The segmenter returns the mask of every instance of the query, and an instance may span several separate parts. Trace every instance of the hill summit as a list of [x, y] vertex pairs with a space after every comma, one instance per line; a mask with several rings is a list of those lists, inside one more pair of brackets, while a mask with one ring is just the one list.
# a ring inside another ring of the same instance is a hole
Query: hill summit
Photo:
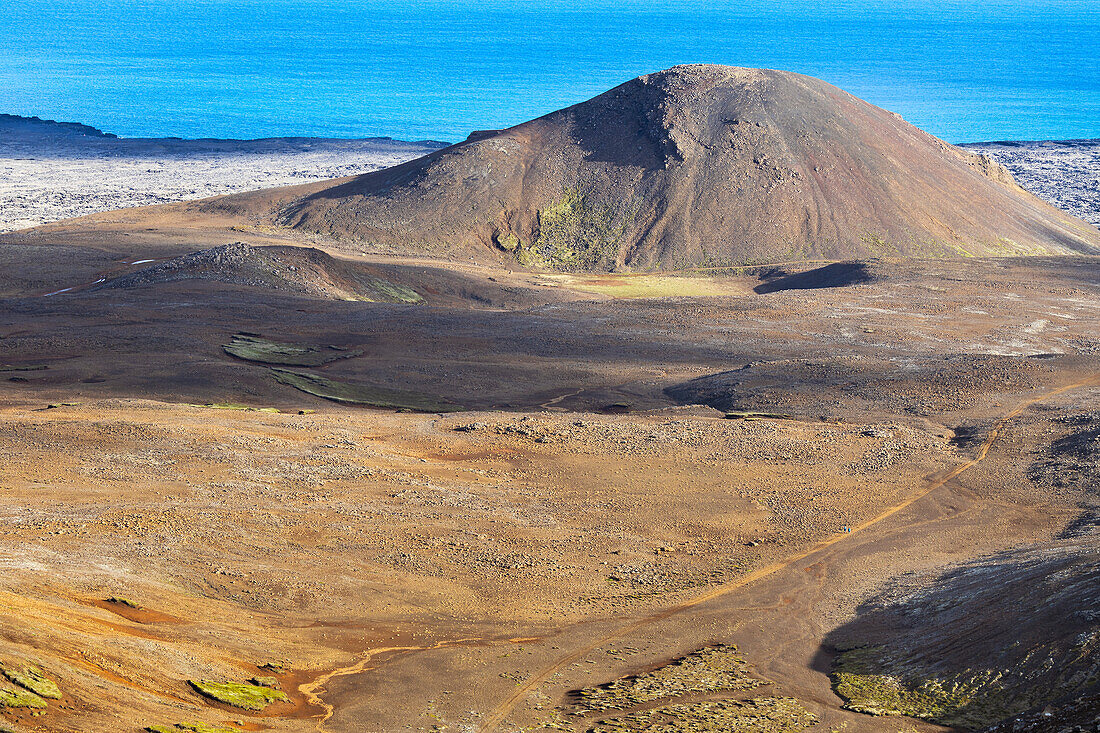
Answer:
[[939, 257], [1100, 252], [1100, 231], [1051, 206], [1019, 187], [1005, 169], [989, 158], [959, 149], [823, 81], [789, 72], [691, 64], [639, 77], [587, 101], [506, 130], [475, 133], [466, 141], [392, 169], [331, 182], [229, 197], [202, 204], [205, 209], [263, 218], [278, 224], [398, 253], [517, 261], [520, 265], [565, 270], [601, 270], [717, 266], [793, 260], [905, 256]]

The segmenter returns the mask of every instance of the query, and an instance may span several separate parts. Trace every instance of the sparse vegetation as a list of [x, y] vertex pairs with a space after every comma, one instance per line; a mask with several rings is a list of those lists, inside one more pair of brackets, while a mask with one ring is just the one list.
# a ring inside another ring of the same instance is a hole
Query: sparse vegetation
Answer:
[[354, 277], [363, 289], [357, 295], [346, 298], [350, 300], [373, 302], [377, 301], [410, 304], [418, 304], [423, 302], [424, 298], [410, 287], [379, 278], [359, 273]]
[[60, 689], [56, 683], [45, 677], [41, 671], [33, 666], [27, 666], [21, 670], [6, 666], [0, 666], [0, 671], [10, 681], [43, 698], [54, 699], [60, 699], [62, 695]]
[[781, 420], [792, 419], [791, 414], [747, 411], [729, 411], [724, 415], [725, 419], [756, 420], [766, 419]]
[[283, 692], [259, 685], [240, 682], [219, 682], [208, 680], [188, 680], [189, 684], [200, 694], [211, 699], [239, 708], [255, 711], [260, 711], [274, 702], [285, 702], [289, 700], [288, 696]]
[[279, 408], [269, 407], [255, 407], [247, 405], [235, 403], [210, 403], [200, 406], [210, 409], [219, 409], [245, 411], [255, 412], [274, 413], [276, 414], [280, 412]]
[[719, 645], [699, 650], [644, 674], [621, 678], [605, 685], [584, 688], [574, 693], [580, 710], [598, 711], [612, 709], [623, 709], [667, 697], [699, 692], [734, 691], [749, 690], [768, 683], [749, 674], [747, 663], [737, 653], [736, 647], [731, 645]]
[[26, 708], [39, 710], [47, 708], [47, 704], [46, 700], [31, 691], [12, 689], [4, 689], [0, 688], [0, 707], [19, 708]]
[[181, 731], [191, 731], [194, 733], [241, 733], [240, 729], [221, 726], [217, 726], [199, 722], [193, 722], [189, 723], [177, 723], [171, 726], [163, 725], [151, 725], [144, 729], [150, 733], [178, 733]]
[[[605, 204], [595, 204], [589, 196], [573, 188], [566, 188], [561, 199], [538, 212], [538, 233], [535, 241], [529, 245], [517, 240], [514, 249], [517, 261], [526, 266], [541, 267], [564, 271], [610, 270], [614, 268], [624, 233], [629, 222], [633, 220], [633, 213]], [[506, 242], [501, 244], [506, 250], [511, 241]]]
[[267, 364], [289, 366], [320, 366], [337, 360], [362, 355], [360, 351], [339, 350], [332, 347], [321, 347], [274, 341], [251, 334], [240, 333], [233, 336], [231, 343], [222, 347], [226, 353], [241, 359]]
[[516, 234], [510, 232], [503, 237], [498, 237], [497, 242], [498, 246], [508, 252], [514, 252], [523, 244]]
[[859, 238], [873, 256], [879, 257], [897, 255], [899, 251], [897, 246], [887, 241], [882, 235], [875, 233], [863, 233]]
[[973, 729], [987, 726], [1028, 707], [1026, 700], [1014, 694], [1000, 683], [1004, 673], [992, 670], [965, 672], [944, 676], [929, 675], [923, 676], [916, 670], [906, 670], [903, 665], [892, 665], [886, 662], [883, 647], [862, 647], [843, 652], [836, 658], [832, 675], [834, 690], [844, 701], [847, 709], [872, 715], [902, 715], [924, 719], [950, 726]]
[[[456, 147], [400, 168], [326, 184], [125, 212], [4, 236], [0, 358], [49, 370], [0, 372], [22, 381], [1, 406], [4, 696], [33, 707], [0, 711], [20, 731], [479, 730], [511, 733], [542, 718], [570, 733], [791, 733], [814, 724], [833, 733], [939, 727], [916, 719], [871, 718], [839, 707], [977, 726], [1025, 703], [1038, 713], [1100, 687], [1100, 305], [1095, 256], [966, 260], [999, 236], [1100, 252], [1095, 231], [1074, 246], [1072, 226], [1028, 196], [1021, 206], [967, 183], [965, 168], [936, 166], [935, 141], [804, 77], [702, 67], [625, 85], [594, 103]], [[277, 218], [295, 225], [276, 237], [174, 257], [226, 236], [226, 225]], [[997, 549], [999, 557], [955, 575], [939, 570]], [[864, 260], [873, 247], [922, 257]], [[430, 413], [393, 415], [316, 400]], [[343, 300], [417, 302], [421, 291], [431, 308]], [[751, 639], [751, 656], [717, 641]]]
[[589, 729], [590, 733], [793, 733], [817, 724], [817, 718], [794, 699], [773, 697], [744, 700], [720, 700], [672, 705], [638, 712], [598, 722]]
[[426, 412], [446, 412], [461, 411], [462, 407], [430, 395], [402, 390], [397, 390], [339, 381], [312, 374], [279, 369], [271, 369], [272, 374], [277, 381], [313, 395], [341, 403], [393, 409]]

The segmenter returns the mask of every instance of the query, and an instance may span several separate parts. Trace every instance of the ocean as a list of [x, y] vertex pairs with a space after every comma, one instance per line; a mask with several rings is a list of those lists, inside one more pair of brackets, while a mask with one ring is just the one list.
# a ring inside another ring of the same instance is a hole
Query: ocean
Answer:
[[951, 142], [1100, 137], [1100, 0], [775, 0], [626, 2], [561, 0], [99, 0], [12, 0], [0, 15], [0, 111], [90, 124], [118, 135], [249, 138], [270, 136], [389, 137], [408, 140], [462, 140], [473, 130], [506, 127], [588, 98], [637, 75], [682, 63], [703, 62], [790, 70], [823, 78]]

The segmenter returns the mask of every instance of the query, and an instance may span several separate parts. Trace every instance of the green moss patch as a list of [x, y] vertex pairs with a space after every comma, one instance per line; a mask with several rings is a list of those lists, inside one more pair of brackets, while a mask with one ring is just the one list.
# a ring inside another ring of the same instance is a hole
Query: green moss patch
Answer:
[[123, 597], [113, 596], [106, 599], [107, 602], [120, 605], [126, 606], [133, 609], [140, 609], [140, 605], [130, 599]]
[[818, 719], [793, 698], [756, 698], [748, 700], [721, 700], [672, 705], [634, 713], [598, 722], [589, 729], [589, 733], [795, 733], [816, 724]]
[[28, 666], [21, 670], [6, 666], [0, 666], [0, 671], [7, 679], [42, 698], [55, 699], [60, 699], [62, 695], [57, 684], [44, 676], [40, 670], [33, 666]]
[[777, 413], [742, 411], [731, 411], [724, 415], [725, 419], [757, 420], [766, 419], [771, 419], [775, 420], [784, 419], [793, 419], [790, 414]]
[[361, 351], [350, 351], [328, 347], [320, 347], [272, 341], [252, 334], [239, 333], [233, 337], [231, 343], [223, 346], [225, 352], [240, 359], [267, 364], [289, 366], [319, 366], [337, 360], [362, 355]]
[[290, 700], [286, 694], [280, 691], [254, 684], [238, 682], [218, 682], [207, 680], [196, 681], [190, 679], [188, 683], [200, 694], [208, 698], [239, 708], [255, 711], [261, 711], [274, 702], [285, 702]]
[[195, 733], [241, 733], [240, 729], [211, 725], [199, 722], [191, 723], [177, 723], [171, 726], [161, 725], [151, 725], [144, 729], [150, 733], [178, 733], [181, 731], [191, 731]]
[[268, 413], [280, 413], [279, 408], [267, 407], [257, 407], [236, 403], [211, 403], [202, 405], [195, 405], [211, 409], [219, 409], [245, 411], [250, 411]]
[[664, 698], [693, 693], [748, 690], [769, 683], [749, 675], [747, 662], [737, 654], [736, 646], [719, 645], [702, 649], [644, 674], [621, 678], [605, 685], [583, 688], [572, 694], [580, 711], [599, 711], [613, 709], [624, 709]]
[[993, 670], [969, 671], [948, 675], [921, 674], [918, 670], [909, 670], [903, 665], [890, 663], [884, 656], [883, 647], [862, 647], [842, 652], [834, 661], [832, 679], [834, 691], [845, 701], [844, 708], [872, 715], [901, 715], [929, 720], [948, 726], [972, 729], [983, 728], [1029, 707], [1027, 700], [1010, 693], [1001, 683], [1004, 674]]
[[[538, 211], [538, 230], [536, 239], [531, 245], [517, 240], [512, 248], [518, 261], [525, 266], [542, 267], [565, 271], [586, 271], [600, 269], [608, 270], [614, 267], [627, 225], [633, 221], [634, 213], [619, 208], [594, 203], [589, 197], [575, 189], [566, 189], [561, 199]], [[506, 237], [501, 244], [507, 250], [512, 241]]]
[[513, 233], [509, 233], [502, 237], [498, 237], [496, 241], [497, 245], [502, 249], [508, 252], [515, 252], [520, 246], [522, 244], [518, 236]]
[[446, 402], [437, 397], [411, 391], [397, 390], [338, 381], [312, 374], [279, 369], [271, 369], [272, 374], [277, 381], [318, 397], [342, 403], [382, 408], [411, 410], [422, 412], [450, 412], [464, 410], [462, 406]]
[[271, 676], [256, 676], [249, 680], [252, 684], [273, 689], [280, 689], [280, 684], [278, 678]]
[[48, 706], [46, 700], [31, 691], [23, 690], [0, 689], [0, 707], [40, 709], [44, 709]]
[[408, 304], [418, 304], [423, 302], [424, 298], [412, 288], [380, 278], [373, 277], [363, 274], [359, 274], [355, 278], [365, 290], [348, 299], [372, 302], [380, 301], [385, 302]]

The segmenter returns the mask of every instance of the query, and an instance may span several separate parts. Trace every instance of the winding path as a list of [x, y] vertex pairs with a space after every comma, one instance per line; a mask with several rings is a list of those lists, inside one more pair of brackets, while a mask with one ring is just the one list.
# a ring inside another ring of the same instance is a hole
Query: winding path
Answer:
[[308, 705], [321, 708], [324, 712], [318, 719], [316, 730], [323, 731], [325, 723], [334, 715], [334, 706], [325, 702], [321, 696], [324, 685], [334, 678], [356, 674], [366, 671], [368, 665], [372, 658], [380, 654], [391, 652], [416, 651], [425, 651], [452, 646], [456, 646], [483, 641], [477, 638], [469, 638], [447, 641], [441, 641], [429, 646], [399, 646], [374, 648], [361, 653], [361, 658], [354, 664], [325, 672], [312, 680], [299, 685], [297, 689], [305, 698]]
[[1032, 405], [1083, 387], [1100, 385], [1100, 373], [1078, 382], [1060, 387], [1022, 402], [997, 421], [972, 459], [957, 466], [938, 478], [929, 478], [930, 482], [923, 490], [854, 527], [848, 532], [832, 536], [795, 555], [757, 569], [729, 583], [719, 586], [683, 602], [631, 622], [596, 640], [569, 653], [535, 674], [492, 710], [478, 729], [479, 733], [493, 733], [526, 696], [549, 680], [554, 674], [608, 643], [619, 640], [637, 630], [727, 595], [787, 568], [886, 520], [925, 497], [984, 460], [1006, 424]]

